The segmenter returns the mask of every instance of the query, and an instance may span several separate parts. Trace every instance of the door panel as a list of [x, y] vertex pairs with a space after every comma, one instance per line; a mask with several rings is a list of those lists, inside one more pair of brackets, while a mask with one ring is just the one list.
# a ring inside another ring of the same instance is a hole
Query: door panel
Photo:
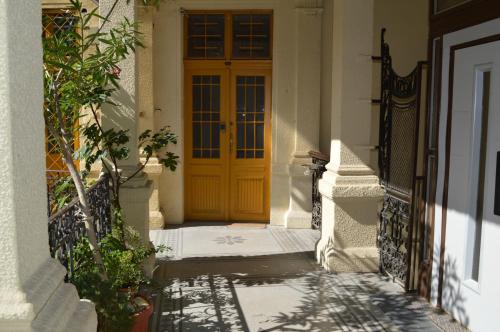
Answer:
[[225, 220], [227, 215], [227, 192], [228, 180], [227, 147], [224, 143], [227, 139], [226, 127], [227, 111], [227, 71], [222, 69], [198, 70], [186, 70], [185, 79], [185, 120], [186, 125], [185, 138], [186, 142], [185, 157], [186, 218], [193, 220]]
[[233, 70], [231, 74], [232, 89], [231, 130], [231, 161], [230, 165], [231, 173], [231, 197], [230, 201], [231, 207], [230, 216], [231, 220], [269, 220], [269, 189], [270, 139], [271, 135], [270, 128], [270, 120], [271, 78], [270, 71], [256, 69], [254, 70]]
[[[500, 217], [494, 214], [494, 190], [496, 163], [496, 155], [500, 148], [500, 95], [494, 92], [500, 88], [500, 41], [458, 50], [455, 54], [452, 83], [453, 87], [451, 121], [450, 159], [447, 216], [444, 283], [443, 296], [443, 307], [473, 331], [489, 331], [494, 324], [500, 303], [500, 288], [498, 284], [498, 253], [500, 249]], [[454, 298], [448, 294], [457, 294]]]
[[271, 74], [270, 69], [232, 70], [224, 64], [217, 69], [217, 62], [211, 62], [212, 69], [197, 69], [195, 64], [185, 70], [185, 121], [186, 125], [185, 136], [186, 140], [185, 157], [186, 219], [196, 220], [269, 221], [270, 160], [271, 134], [270, 128], [271, 108]]

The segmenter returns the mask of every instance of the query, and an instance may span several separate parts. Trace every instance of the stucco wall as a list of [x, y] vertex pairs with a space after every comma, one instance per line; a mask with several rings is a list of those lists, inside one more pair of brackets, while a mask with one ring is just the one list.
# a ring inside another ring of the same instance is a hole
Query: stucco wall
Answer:
[[[7, 295], [23, 285], [47, 258], [48, 246], [46, 203], [46, 183], [43, 169], [45, 162], [42, 151], [44, 151], [44, 123], [42, 110], [43, 96], [41, 40], [41, 24], [22, 24], [26, 18], [30, 20], [41, 19], [36, 10], [25, 8], [29, 6], [28, 1], [21, 1], [18, 5], [11, 1], [0, 1], [0, 75], [0, 161], [0, 281], [0, 294]], [[27, 192], [18, 188], [35, 188], [40, 188], [35, 192]], [[22, 6], [19, 11], [10, 10], [9, 6]], [[17, 247], [20, 243], [33, 243], [29, 246]], [[31, 221], [31, 223], [15, 222], [16, 220]], [[19, 39], [25, 41], [26, 44], [15, 42]], [[28, 16], [22, 15], [25, 9]], [[27, 239], [20, 242], [21, 236]], [[40, 4], [34, 6], [39, 8]]]
[[320, 144], [319, 142], [320, 151], [327, 154], [330, 152], [331, 130], [332, 95], [332, 56], [333, 28], [333, 0], [325, 0], [323, 3], [322, 36], [321, 73], [321, 104], [320, 127]]

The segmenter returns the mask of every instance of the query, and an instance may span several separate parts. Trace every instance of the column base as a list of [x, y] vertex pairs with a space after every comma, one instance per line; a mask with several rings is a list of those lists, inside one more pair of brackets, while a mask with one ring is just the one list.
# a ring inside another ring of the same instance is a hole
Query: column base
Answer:
[[138, 231], [145, 244], [149, 243], [149, 199], [151, 195], [153, 187], [152, 185], [152, 181], [148, 180], [146, 176], [143, 174], [138, 176], [124, 185], [123, 185], [120, 191], [120, 203], [123, 209], [125, 224], [132, 227]]
[[150, 211], [149, 214], [149, 229], [152, 230], [160, 230], [165, 228], [165, 219], [163, 213], [160, 211]]
[[[152, 182], [152, 192], [149, 199], [149, 229], [163, 229], [165, 226], [165, 218], [163, 212], [160, 207], [159, 198], [159, 180], [161, 175], [163, 171], [163, 165], [159, 163], [157, 158], [151, 158], [145, 168], [144, 171]], [[146, 161], [143, 157], [140, 162], [144, 163]]]
[[[327, 248], [323, 248], [320, 250], [318, 244], [318, 252], [320, 252], [324, 255], [317, 257], [318, 261], [326, 271], [335, 273], [348, 272], [377, 272], [379, 268], [379, 254], [377, 248], [372, 247], [364, 248], [349, 248], [342, 250], [343, 249], [335, 250], [337, 249], [330, 250]], [[322, 253], [327, 252], [326, 256]]]
[[333, 272], [378, 272], [378, 261], [379, 257], [377, 245], [378, 225], [378, 214], [379, 204], [383, 197], [383, 190], [379, 184], [378, 177], [374, 175], [365, 168], [365, 172], [357, 171], [350, 175], [341, 175], [330, 170], [325, 173], [319, 183], [319, 189], [322, 196], [322, 236], [316, 248], [316, 259], [326, 270]]
[[63, 282], [67, 270], [55, 259], [49, 258], [40, 268], [23, 286], [21, 290], [14, 291], [10, 294], [2, 294], [0, 301], [0, 331], [37, 331], [58, 332], [71, 331], [84, 332], [97, 331], [97, 317], [93, 303], [87, 300], [80, 300], [75, 287], [71, 284]]
[[288, 170], [290, 181], [290, 190], [289, 207], [285, 215], [285, 228], [311, 228], [312, 216], [312, 203], [311, 199], [312, 191], [312, 180], [311, 176], [305, 174], [308, 166], [305, 166], [311, 164], [311, 158], [302, 158], [295, 158], [291, 165], [289, 165]]

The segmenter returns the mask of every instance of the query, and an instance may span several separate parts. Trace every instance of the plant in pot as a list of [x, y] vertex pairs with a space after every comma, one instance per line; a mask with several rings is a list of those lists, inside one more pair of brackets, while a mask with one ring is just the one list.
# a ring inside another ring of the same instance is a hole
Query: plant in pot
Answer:
[[165, 250], [165, 247], [152, 248], [143, 244], [137, 232], [129, 227], [125, 227], [125, 237], [127, 245], [123, 244], [120, 237], [114, 232], [107, 235], [100, 241], [99, 248], [108, 277], [105, 282], [100, 279], [98, 268], [93, 260], [91, 251], [87, 238], [82, 238], [75, 248], [73, 255], [75, 269], [69, 276], [69, 280], [76, 286], [81, 297], [92, 300], [96, 305], [99, 324], [99, 331], [135, 331], [147, 331], [149, 318], [153, 310], [153, 306], [148, 299], [139, 292], [139, 288], [150, 283], [150, 279], [144, 274], [143, 263], [153, 254]]

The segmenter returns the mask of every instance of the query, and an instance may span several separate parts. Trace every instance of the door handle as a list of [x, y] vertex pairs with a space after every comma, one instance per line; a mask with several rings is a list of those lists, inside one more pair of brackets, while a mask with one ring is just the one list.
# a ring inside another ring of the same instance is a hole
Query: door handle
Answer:
[[225, 132], [226, 128], [226, 124], [223, 122], [222, 121], [219, 125], [220, 130]]

